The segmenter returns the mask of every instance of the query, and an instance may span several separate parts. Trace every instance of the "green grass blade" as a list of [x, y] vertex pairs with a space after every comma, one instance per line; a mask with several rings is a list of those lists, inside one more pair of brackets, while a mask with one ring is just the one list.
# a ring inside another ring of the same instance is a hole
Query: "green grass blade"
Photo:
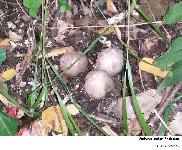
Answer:
[[63, 102], [62, 101], [61, 97], [57, 91], [58, 90], [55, 90], [53, 83], [51, 80], [51, 79], [49, 75], [48, 69], [47, 68], [47, 73], [49, 81], [56, 96], [60, 107], [60, 109], [63, 114], [63, 116], [67, 126], [68, 126], [69, 132], [72, 134], [70, 135], [75, 135], [75, 132], [74, 127], [71, 122], [69, 118], [68, 112]]
[[8, 94], [7, 87], [5, 84], [1, 84], [0, 89], [0, 93], [14, 105], [20, 109], [25, 113], [30, 116], [33, 116], [34, 114], [35, 113], [28, 110], [28, 109], [20, 105], [17, 100], [12, 97]]
[[107, 136], [109, 135], [97, 124], [95, 120], [86, 113], [86, 111], [85, 111], [75, 102], [72, 103], [75, 105], [75, 106], [84, 117], [89, 121], [102, 133]]
[[135, 110], [137, 116], [143, 130], [145, 134], [145, 135], [150, 136], [152, 136], [152, 132], [149, 127], [145, 120], [140, 108], [137, 100], [133, 85], [131, 72], [131, 68], [129, 62], [126, 63], [128, 72], [126, 73], [128, 73], [128, 77], [129, 85], [132, 96], [132, 101], [134, 106], [134, 110]]
[[127, 135], [128, 131], [128, 124], [127, 119], [128, 121], [127, 117], [127, 113], [126, 100], [126, 71], [125, 73], [124, 80], [123, 95], [123, 106], [122, 111], [123, 111], [122, 115], [123, 121], [123, 130], [126, 135]]
[[[171, 114], [173, 110], [172, 108], [173, 108], [174, 103], [175, 103], [180, 100], [181, 100], [182, 96], [182, 94], [181, 94], [178, 96], [173, 100], [172, 100], [166, 108], [164, 112], [163, 119], [163, 121], [167, 124]], [[166, 131], [166, 129], [164, 125], [162, 123], [159, 129], [159, 134], [157, 135], [161, 136], [164, 136]]]
[[79, 136], [83, 135], [83, 134], [78, 126], [71, 115], [70, 114], [68, 111], [68, 116], [75, 129]]

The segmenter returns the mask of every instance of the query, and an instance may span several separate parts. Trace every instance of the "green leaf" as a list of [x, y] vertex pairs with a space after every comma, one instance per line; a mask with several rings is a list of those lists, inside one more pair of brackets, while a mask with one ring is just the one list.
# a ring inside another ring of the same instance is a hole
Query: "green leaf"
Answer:
[[61, 12], [70, 11], [71, 10], [71, 6], [67, 3], [67, 0], [59, 0], [59, 7]]
[[173, 24], [177, 23], [177, 22], [182, 20], [182, 2], [180, 2], [176, 4], [169, 9], [166, 15], [163, 19], [163, 22], [167, 24]]
[[18, 123], [17, 119], [14, 118], [1, 111], [0, 112], [0, 136], [12, 136], [16, 134], [17, 133]]
[[182, 36], [178, 37], [172, 41], [170, 48], [162, 55], [158, 58], [156, 59], [155, 64], [156, 65], [162, 69], [170, 69], [170, 66], [175, 63], [181, 60], [182, 60]]
[[127, 111], [126, 100], [126, 87], [127, 89], [126, 84], [126, 78], [127, 80], [126, 75], [127, 75], [125, 71], [124, 79], [123, 92], [123, 111], [122, 115], [123, 123], [123, 130], [126, 135], [128, 134], [128, 121], [127, 123], [128, 117]]
[[1, 48], [0, 49], [0, 66], [2, 63], [3, 62], [6, 60], [6, 53], [5, 49]]
[[29, 15], [33, 17], [37, 17], [36, 16], [38, 10], [41, 5], [42, 0], [23, 0], [23, 5], [29, 9]]
[[171, 73], [165, 78], [163, 80], [158, 88], [160, 91], [164, 89], [166, 87], [174, 85], [180, 82], [181, 80], [182, 82], [182, 60], [174, 64], [171, 70]]

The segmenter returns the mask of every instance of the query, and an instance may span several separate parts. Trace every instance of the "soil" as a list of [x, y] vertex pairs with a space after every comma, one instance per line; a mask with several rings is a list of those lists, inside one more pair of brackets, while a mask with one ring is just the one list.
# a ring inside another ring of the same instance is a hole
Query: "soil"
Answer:
[[[84, 6], [74, 0], [77, 12], [71, 12], [71, 18], [68, 18], [69, 14], [59, 14], [59, 19], [62, 19], [80, 28], [74, 29], [68, 29], [64, 34], [64, 36], [60, 42], [56, 41], [54, 37], [58, 35], [58, 31], [51, 28], [56, 26], [55, 23], [57, 13], [54, 7], [54, 1], [50, 2], [48, 9], [49, 13], [46, 34], [46, 50], [48, 51], [52, 48], [59, 47], [72, 46], [77, 51], [84, 51], [87, 46], [99, 35], [98, 30], [101, 28], [80, 27], [83, 26], [95, 26], [99, 24], [99, 21], [104, 20], [95, 6], [92, 13], [89, 9], [90, 0], [83, 0]], [[109, 124], [117, 134], [122, 135], [120, 124], [120, 120], [111, 114], [107, 114], [105, 110], [109, 107], [112, 102], [123, 96], [122, 95], [122, 81], [124, 74], [124, 70], [113, 77], [115, 84], [114, 90], [101, 100], [95, 100], [86, 93], [84, 89], [85, 76], [92, 70], [96, 60], [97, 54], [106, 46], [99, 42], [98, 42], [87, 55], [89, 62], [87, 70], [75, 77], [69, 77], [65, 75], [63, 77], [74, 98], [83, 109], [90, 114], [97, 116], [100, 116], [106, 120], [111, 120], [116, 124]], [[9, 38], [9, 32], [10, 30], [19, 34], [22, 36], [22, 40], [13, 43], [17, 45], [13, 48], [7, 48], [7, 59], [0, 67], [0, 73], [9, 68], [16, 68], [18, 64], [22, 62], [26, 53], [27, 53], [28, 49], [26, 42], [28, 38], [27, 31], [31, 21], [26, 16], [15, 0], [7, 1], [0, 1], [0, 38]], [[131, 28], [132, 39], [131, 42], [131, 48], [141, 57], [146, 57], [155, 58], [161, 55], [166, 49], [164, 42], [152, 30], [149, 25], [143, 25]], [[35, 62], [31, 61], [22, 77], [19, 85], [16, 84], [16, 77], [6, 82], [9, 88], [9, 94], [16, 99], [23, 105], [25, 106], [27, 94], [31, 92], [34, 73], [35, 71]], [[149, 89], [156, 89], [159, 82], [153, 75], [139, 70], [137, 59], [130, 56], [129, 58], [132, 69], [133, 81], [136, 93], [140, 93]], [[103, 135], [80, 114], [74, 117], [82, 130], [90, 135]], [[180, 23], [173, 26], [159, 26], [162, 31], [165, 29], [172, 38], [182, 34]], [[40, 12], [38, 12], [38, 16], [32, 20], [34, 22], [35, 34], [37, 42], [40, 40], [41, 19]], [[124, 48], [114, 33], [106, 35], [107, 40], [111, 42], [112, 46], [124, 49]], [[107, 18], [116, 15], [107, 10], [105, 1], [99, 0], [99, 5], [103, 11]], [[58, 80], [56, 80], [55, 85], [59, 90], [62, 100], [67, 96], [62, 86]], [[118, 1], [114, 1], [114, 3], [119, 12], [123, 12], [125, 9], [125, 2]], [[22, 126], [27, 126], [31, 124], [33, 120], [30, 117], [26, 116], [21, 119], [22, 122]], [[61, 72], [59, 68], [59, 62], [61, 55], [53, 58], [49, 58], [54, 65], [58, 67], [58, 71]], [[56, 99], [51, 95], [50, 99], [43, 109], [52, 105], [56, 105]], [[122, 35], [122, 39], [125, 40], [127, 34], [125, 28], [120, 28]], [[143, 22], [141, 18], [136, 19], [132, 18], [133, 23]], [[41, 72], [41, 59], [38, 63], [39, 65], [38, 72]], [[88, 15], [86, 11], [86, 7], [92, 14], [92, 16]], [[0, 104], [0, 110], [5, 109], [5, 106]], [[41, 83], [41, 73], [37, 82]], [[97, 122], [102, 126], [104, 126], [105, 122]], [[51, 73], [51, 78], [55, 77], [53, 73]], [[48, 45], [48, 41], [52, 41], [50, 45]], [[23, 8], [22, 2], [19, 1], [20, 4]], [[181, 103], [179, 103], [179, 107], [181, 108]], [[157, 19], [161, 18], [157, 15]], [[170, 3], [174, 3], [172, 0]], [[66, 102], [70, 104], [70, 101]]]

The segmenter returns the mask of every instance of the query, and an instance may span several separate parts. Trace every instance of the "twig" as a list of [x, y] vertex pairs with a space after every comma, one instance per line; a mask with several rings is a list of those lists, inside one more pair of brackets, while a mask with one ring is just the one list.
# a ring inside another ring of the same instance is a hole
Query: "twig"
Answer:
[[8, 2], [4, 0], [0, 0], [0, 2], [12, 5], [19, 5], [16, 3]]
[[[162, 115], [169, 103], [175, 96], [178, 91], [182, 89], [182, 82], [177, 85], [169, 88], [165, 91], [165, 92], [161, 102], [159, 105], [160, 106], [159, 108], [160, 110], [158, 112], [159, 116], [163, 116]], [[152, 125], [156, 124], [159, 120], [160, 119], [156, 116], [155, 116], [150, 120], [150, 124]]]

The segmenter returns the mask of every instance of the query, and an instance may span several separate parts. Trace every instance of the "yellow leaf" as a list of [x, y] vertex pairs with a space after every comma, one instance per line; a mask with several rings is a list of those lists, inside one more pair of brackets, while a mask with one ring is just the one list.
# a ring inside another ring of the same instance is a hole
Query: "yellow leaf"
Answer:
[[118, 11], [114, 4], [112, 0], [107, 0], [107, 10], [112, 12], [117, 13]]
[[[74, 50], [72, 46], [68, 46], [70, 47], [55, 48], [53, 48], [48, 52], [46, 53], [46, 57], [51, 57], [58, 56], [65, 53], [69, 51], [73, 51]], [[43, 56], [38, 57], [40, 58]]]
[[1, 74], [0, 78], [1, 78], [5, 81], [11, 80], [11, 79], [15, 77], [16, 73], [16, 70], [14, 69], [9, 69], [7, 70]]
[[59, 106], [52, 106], [48, 108], [42, 112], [42, 124], [46, 127], [53, 130], [54, 131], [58, 132], [64, 135], [67, 135], [68, 133], [68, 129], [67, 127], [61, 111]]
[[[158, 67], [154, 67], [156, 66], [152, 65], [154, 61], [154, 59], [150, 58], [143, 58], [143, 60], [147, 61], [145, 62], [143, 61], [140, 61], [139, 64], [139, 69], [141, 69], [143, 71], [153, 74], [155, 76], [157, 76], [163, 78], [167, 75], [168, 71], [163, 71]], [[147, 63], [146, 62], [148, 62], [148, 63]], [[149, 63], [151, 63], [149, 64], [148, 64]]]
[[10, 43], [10, 39], [6, 38], [8, 39], [1, 39], [0, 37], [0, 47], [10, 47], [11, 46]]

